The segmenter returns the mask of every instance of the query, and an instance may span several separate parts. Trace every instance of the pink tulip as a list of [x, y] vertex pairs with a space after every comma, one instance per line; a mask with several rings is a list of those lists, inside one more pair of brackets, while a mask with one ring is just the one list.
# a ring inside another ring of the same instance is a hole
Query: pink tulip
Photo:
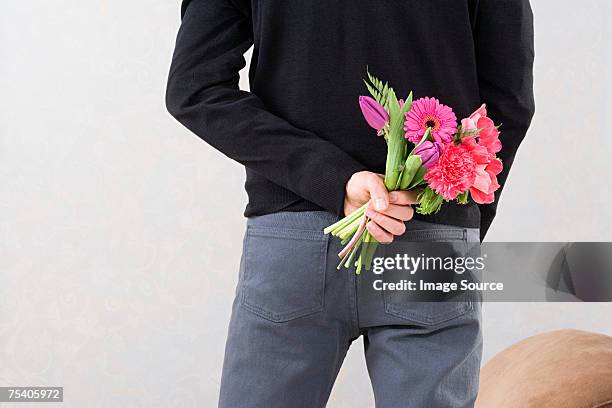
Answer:
[[461, 120], [462, 130], [467, 131], [471, 131], [479, 129], [478, 123], [481, 118], [487, 118], [487, 114], [486, 105], [484, 104], [468, 118]]
[[443, 145], [437, 142], [425, 141], [415, 149], [414, 154], [420, 156], [422, 161], [422, 166], [428, 170], [434, 166], [438, 161], [443, 148]]
[[369, 125], [380, 133], [385, 127], [389, 120], [389, 116], [385, 109], [377, 102], [373, 98], [364, 96], [359, 96], [359, 104], [365, 119]]
[[494, 155], [500, 151], [502, 147], [501, 141], [499, 139], [500, 132], [491, 119], [487, 115], [486, 105], [484, 104], [468, 118], [462, 120], [461, 122], [463, 131], [471, 131], [480, 130], [477, 136], [473, 136], [472, 139], [476, 137], [479, 139], [478, 143], [487, 149], [488, 153]]
[[503, 169], [502, 162], [496, 158], [496, 154], [501, 150], [502, 146], [499, 138], [500, 132], [493, 122], [487, 115], [486, 105], [483, 105], [468, 118], [462, 120], [462, 131], [468, 131], [481, 130], [477, 135], [468, 136], [462, 140], [462, 144], [468, 148], [477, 164], [474, 183], [470, 189], [470, 194], [473, 200], [479, 204], [488, 204], [493, 203], [495, 199], [494, 194], [500, 187], [496, 176], [501, 173]]
[[497, 180], [497, 176], [503, 169], [503, 165], [499, 159], [493, 159], [488, 164], [476, 165], [476, 177], [474, 183], [470, 189], [470, 195], [475, 202], [479, 204], [492, 204], [495, 200], [494, 194], [500, 187], [500, 186]]

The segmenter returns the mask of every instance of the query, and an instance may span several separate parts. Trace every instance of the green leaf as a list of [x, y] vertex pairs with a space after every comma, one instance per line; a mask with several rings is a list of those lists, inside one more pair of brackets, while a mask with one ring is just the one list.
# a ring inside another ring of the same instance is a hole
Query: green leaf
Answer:
[[422, 163], [421, 157], [417, 155], [411, 155], [406, 159], [404, 170], [403, 170], [399, 188], [401, 190], [405, 190], [409, 187], [418, 171], [421, 167]]
[[373, 98], [378, 101], [378, 100], [380, 97], [380, 93], [371, 85], [366, 81], [364, 79], [364, 82], [368, 90]]
[[368, 80], [363, 80], [370, 93], [375, 100], [389, 112], [389, 106], [392, 99], [390, 96], [393, 90], [388, 83], [384, 83], [379, 79], [374, 76], [369, 72], [369, 68], [367, 68], [367, 74]]
[[427, 187], [418, 195], [419, 205], [416, 210], [418, 214], [425, 215], [429, 215], [437, 213], [441, 208], [444, 201], [443, 197], [434, 191], [429, 187]]
[[401, 110], [397, 98], [392, 88], [389, 92], [389, 104], [390, 126], [387, 140], [388, 144], [387, 149], [387, 156], [385, 176], [385, 185], [389, 191], [395, 190], [398, 186], [400, 181], [400, 176], [406, 159], [407, 143], [403, 133], [403, 121], [400, 114]]
[[392, 119], [391, 120], [398, 117], [400, 113], [400, 109], [399, 102], [393, 89], [389, 89], [388, 93], [389, 113]]
[[385, 185], [390, 192], [397, 189], [400, 179], [401, 172], [402, 172], [405, 160], [405, 139], [394, 137], [391, 134], [388, 139], [387, 154], [385, 177]]
[[388, 110], [388, 97], [389, 87], [388, 83], [385, 83], [382, 90], [380, 92], [380, 99], [379, 103], [386, 109]]
[[428, 170], [424, 167], [420, 167], [417, 172], [408, 188], [408, 190], [410, 190], [418, 186], [424, 182], [424, 177]]
[[468, 204], [469, 198], [469, 192], [467, 191], [458, 195], [457, 200], [458, 204], [463, 205], [464, 205]]
[[405, 116], [405, 114], [411, 110], [413, 101], [413, 94], [411, 91], [409, 95], [406, 99], [402, 108], [401, 115], [404, 116]]

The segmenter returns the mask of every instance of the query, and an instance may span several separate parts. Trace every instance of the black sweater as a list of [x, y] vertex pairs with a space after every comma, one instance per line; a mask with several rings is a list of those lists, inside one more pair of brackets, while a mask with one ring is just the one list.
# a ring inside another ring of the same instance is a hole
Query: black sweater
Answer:
[[[452, 107], [459, 118], [467, 116], [485, 101], [496, 123], [502, 123], [503, 160], [505, 169], [499, 180], [504, 183], [519, 145], [524, 138], [534, 112], [532, 69], [534, 56], [532, 15], [529, 0], [183, 0], [182, 19], [170, 72], [166, 100], [168, 109], [175, 118], [211, 145], [246, 167], [246, 189], [250, 199], [244, 215], [250, 216], [282, 211], [326, 210], [342, 215], [346, 183], [354, 172], [367, 170], [384, 173], [387, 146], [361, 118], [357, 96], [367, 94], [362, 81], [368, 65], [372, 73], [392, 84], [400, 97], [413, 90], [416, 98], [431, 96]], [[439, 214], [420, 218], [427, 221], [470, 227], [480, 227], [483, 237], [495, 214], [495, 205], [472, 205], [445, 204]], [[238, 90], [239, 71], [246, 64], [243, 55], [253, 44], [254, 50], [250, 70], [250, 93]]]

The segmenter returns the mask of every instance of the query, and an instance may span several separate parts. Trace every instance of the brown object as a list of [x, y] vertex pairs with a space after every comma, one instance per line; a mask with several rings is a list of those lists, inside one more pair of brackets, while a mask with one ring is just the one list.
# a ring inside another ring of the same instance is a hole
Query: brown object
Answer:
[[481, 373], [480, 391], [475, 408], [612, 408], [612, 337], [588, 332], [572, 330], [562, 330], [539, 335], [524, 340], [499, 353], [486, 364]]

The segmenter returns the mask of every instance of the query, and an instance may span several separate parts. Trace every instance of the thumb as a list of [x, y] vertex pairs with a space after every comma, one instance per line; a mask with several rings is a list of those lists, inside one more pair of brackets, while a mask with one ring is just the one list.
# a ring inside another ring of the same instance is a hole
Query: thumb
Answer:
[[374, 176], [369, 179], [366, 188], [367, 188], [373, 203], [375, 211], [384, 211], [388, 208], [389, 204], [389, 197], [388, 192], [381, 178]]

